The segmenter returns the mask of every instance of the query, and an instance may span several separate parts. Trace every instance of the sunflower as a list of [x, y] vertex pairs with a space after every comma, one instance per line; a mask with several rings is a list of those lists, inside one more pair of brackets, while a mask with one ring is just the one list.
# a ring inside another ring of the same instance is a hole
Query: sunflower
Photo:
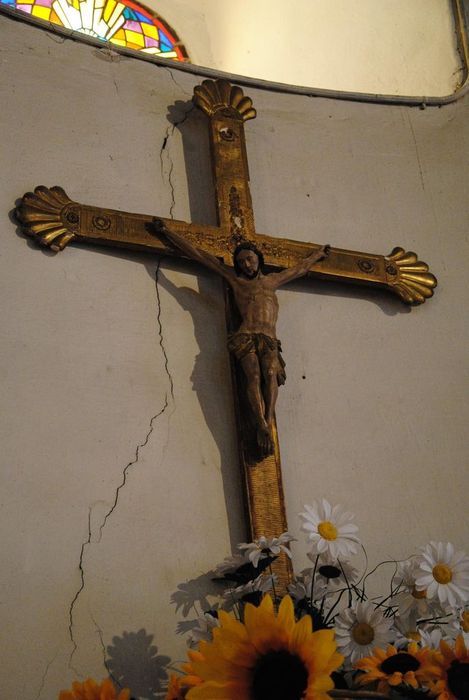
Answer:
[[[201, 683], [201, 679], [194, 675], [192, 667], [192, 664], [182, 665], [186, 675], [181, 676], [171, 675], [165, 700], [185, 700], [189, 688]], [[190, 651], [189, 654], [190, 658], [194, 657], [199, 658], [196, 652]]]
[[167, 693], [164, 700], [183, 700], [184, 696], [183, 694], [184, 690], [181, 686], [180, 679], [177, 675], [172, 674], [170, 678]]
[[311, 618], [305, 615], [299, 622], [295, 621], [293, 603], [289, 596], [284, 597], [276, 615], [271, 597], [266, 595], [258, 608], [248, 603], [245, 608], [243, 624], [224, 611], [219, 612], [221, 626], [214, 630], [214, 642], [200, 642], [199, 652], [189, 652], [191, 660], [190, 669], [203, 681], [187, 690], [187, 700], [305, 700], [325, 700], [329, 698], [327, 691], [335, 687], [330, 674], [342, 664], [343, 657], [337, 653], [332, 629], [313, 632]]
[[431, 687], [432, 693], [437, 696], [437, 700], [467, 700], [469, 697], [469, 652], [464, 642], [462, 634], [455, 640], [454, 649], [444, 640], [440, 644], [440, 653], [438, 658], [439, 664], [439, 678]]
[[94, 680], [90, 678], [83, 682], [73, 682], [72, 686], [72, 690], [66, 691], [60, 691], [59, 700], [128, 700], [130, 696], [130, 692], [128, 688], [121, 690], [118, 694], [111, 680], [108, 678], [104, 680], [99, 684]]
[[358, 679], [359, 685], [364, 685], [378, 680], [378, 692], [385, 693], [392, 687], [404, 684], [414, 689], [421, 687], [430, 678], [437, 676], [438, 670], [435, 666], [434, 655], [429, 648], [421, 648], [413, 641], [407, 646], [407, 651], [399, 650], [394, 645], [389, 645], [386, 650], [376, 647], [372, 655], [362, 658], [354, 664], [355, 668], [364, 672]]

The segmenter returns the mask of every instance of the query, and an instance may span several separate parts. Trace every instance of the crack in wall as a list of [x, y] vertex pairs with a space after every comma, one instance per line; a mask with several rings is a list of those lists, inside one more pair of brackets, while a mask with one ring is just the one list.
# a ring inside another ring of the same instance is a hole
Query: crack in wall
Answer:
[[[74, 655], [78, 648], [74, 633], [74, 612], [79, 598], [85, 587], [85, 577], [84, 560], [87, 547], [101, 542], [104, 528], [108, 520], [117, 508], [121, 491], [127, 483], [127, 477], [129, 469], [139, 462], [140, 456], [140, 451], [147, 446], [154, 429], [155, 421], [164, 414], [170, 403], [166, 391], [163, 406], [150, 420], [148, 431], [143, 441], [136, 446], [134, 458], [122, 469], [122, 480], [116, 489], [113, 503], [104, 516], [99, 526], [97, 539], [93, 542], [93, 530], [91, 522], [93, 508], [89, 506], [88, 519], [88, 534], [81, 546], [78, 568], [80, 573], [80, 585], [71, 602], [69, 609], [69, 635], [72, 645], [72, 649], [69, 659], [69, 667], [81, 678], [80, 672], [72, 665]], [[169, 367], [169, 360], [164, 341], [161, 317], [161, 301], [158, 284], [158, 274], [162, 260], [160, 259], [157, 264], [155, 275], [155, 282], [157, 309], [156, 318], [160, 348], [163, 354], [165, 371], [169, 382], [169, 394], [174, 406], [174, 383]], [[91, 615], [92, 620], [100, 634], [102, 643], [104, 647], [101, 629]], [[169, 440], [169, 425], [166, 443], [161, 454], [165, 454]], [[107, 668], [104, 648], [104, 663]]]
[[102, 630], [91, 613], [90, 615], [92, 620], [96, 628], [100, 642], [101, 647], [103, 655], [103, 664], [107, 671], [110, 675], [112, 677], [108, 667], [107, 661], [107, 657], [106, 648], [104, 642], [104, 636]]
[[173, 69], [169, 68], [168, 66], [164, 66], [165, 70], [167, 70], [171, 78], [174, 83], [184, 94], [189, 96], [192, 97], [192, 94], [185, 90], [179, 82], [175, 79]]
[[[168, 158], [170, 165], [167, 177], [168, 182], [170, 189], [171, 198], [170, 211], [170, 219], [174, 218], [173, 213], [175, 205], [175, 191], [174, 184], [172, 180], [172, 176], [174, 165], [172, 160], [168, 154]], [[168, 126], [166, 132], [160, 152], [160, 162], [161, 176], [164, 181], [165, 176], [164, 171], [164, 165], [163, 154], [166, 149], [170, 135], [172, 136], [176, 125], [174, 124]]]
[[80, 596], [85, 586], [85, 581], [84, 558], [86, 548], [92, 544], [98, 544], [101, 542], [103, 530], [109, 518], [115, 510], [118, 504], [121, 490], [126, 485], [128, 470], [139, 461], [140, 454], [140, 450], [146, 446], [154, 429], [154, 423], [166, 410], [169, 404], [168, 399], [168, 394], [166, 393], [163, 407], [150, 419], [149, 429], [144, 440], [136, 446], [134, 459], [129, 462], [124, 468], [122, 472], [122, 480], [116, 489], [113, 503], [105, 515], [99, 527], [98, 533], [98, 537], [95, 542], [92, 542], [92, 532], [91, 521], [92, 507], [89, 508], [88, 523], [88, 537], [82, 544], [78, 566], [80, 573], [80, 586], [76, 592], [69, 609], [69, 635], [73, 646], [69, 661], [69, 666], [77, 675], [81, 675], [72, 665], [73, 658], [77, 650], [78, 646], [74, 634], [74, 610]]
[[106, 647], [104, 641], [104, 635], [103, 631], [99, 625], [91, 612], [90, 611], [90, 616], [94, 624], [100, 641], [100, 645], [102, 650], [103, 656], [103, 664], [109, 676], [118, 687], [121, 688], [123, 687], [116, 678], [109, 667], [107, 660], [107, 656]]
[[175, 188], [172, 175], [173, 177], [174, 164], [172, 159], [169, 154], [168, 143], [174, 132], [177, 127], [184, 123], [195, 106], [191, 102], [191, 105], [187, 111], [185, 111], [181, 119], [171, 124], [167, 127], [166, 131], [160, 151], [160, 164], [161, 176], [163, 180], [165, 179], [163, 154], [165, 153], [169, 162], [169, 168], [167, 176], [167, 180], [170, 188], [171, 201], [169, 215], [172, 220], [174, 218], [173, 214], [176, 203], [175, 198]]
[[174, 394], [174, 385], [172, 376], [169, 367], [169, 360], [165, 346], [163, 336], [163, 331], [161, 317], [161, 311], [162, 307], [159, 289], [158, 280], [159, 273], [163, 257], [158, 260], [155, 272], [155, 286], [157, 305], [157, 316], [156, 318], [158, 327], [159, 341], [160, 346], [164, 359], [165, 370], [168, 377], [170, 388], [170, 393], [174, 403], [175, 399]]
[[111, 507], [105, 515], [103, 520], [99, 528], [99, 536], [97, 542], [99, 544], [102, 538], [102, 533], [108, 519], [117, 508], [120, 492], [126, 483], [128, 470], [139, 461], [140, 454], [140, 450], [144, 448], [148, 443], [151, 435], [154, 429], [154, 421], [164, 413], [168, 406], [168, 396], [166, 392], [163, 408], [150, 419], [149, 430], [143, 442], [137, 445], [134, 459], [129, 462], [124, 468], [122, 474], [122, 482], [116, 489], [114, 501]]
[[417, 142], [415, 134], [410, 115], [407, 112], [407, 117], [412, 136], [413, 141], [415, 149], [418, 166], [421, 184], [424, 191], [425, 187], [422, 165], [420, 158]]
[[40, 697], [45, 686], [46, 679], [50, 668], [56, 659], [58, 655], [59, 652], [57, 651], [54, 656], [47, 664], [41, 679], [41, 683], [37, 694], [35, 698], [35, 700], [39, 700]]
[[73, 647], [69, 659], [69, 666], [77, 675], [82, 676], [72, 665], [73, 657], [77, 649], [77, 644], [73, 632], [73, 626], [74, 622], [73, 617], [74, 609], [77, 601], [85, 585], [85, 578], [83, 566], [83, 561], [85, 549], [91, 542], [92, 531], [91, 530], [91, 520], [92, 508], [89, 506], [88, 519], [88, 538], [82, 543], [79, 560], [78, 567], [80, 574], [80, 586], [71, 602], [69, 610], [69, 634]]

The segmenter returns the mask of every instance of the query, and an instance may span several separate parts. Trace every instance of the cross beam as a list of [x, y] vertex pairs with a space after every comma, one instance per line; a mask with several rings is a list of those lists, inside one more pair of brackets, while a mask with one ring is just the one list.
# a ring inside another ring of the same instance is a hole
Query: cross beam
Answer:
[[[256, 232], [249, 186], [249, 178], [243, 122], [256, 117], [252, 102], [241, 89], [225, 80], [206, 80], [194, 89], [194, 103], [208, 116], [212, 161], [217, 205], [218, 227], [160, 218], [166, 228], [181, 235], [198, 248], [215, 256], [231, 267], [233, 251], [241, 241], [252, 240], [263, 254], [267, 267], [273, 271], [291, 267], [320, 247], [316, 244], [299, 242], [286, 238], [276, 238]], [[154, 253], [184, 257], [168, 240], [151, 225], [155, 216], [135, 214], [81, 204], [70, 199], [62, 188], [38, 186], [35, 191], [24, 195], [17, 209], [18, 217], [26, 234], [55, 251], [63, 250], [70, 242], [122, 247]], [[335, 248], [307, 274], [311, 277], [364, 284], [388, 290], [399, 296], [404, 303], [418, 305], [431, 297], [437, 282], [425, 263], [420, 261], [415, 253], [396, 247], [386, 256]], [[258, 456], [253, 446], [243, 404], [245, 397], [241, 387], [243, 379], [232, 359], [232, 375], [234, 384], [240, 461], [245, 480], [251, 537], [278, 535], [287, 529], [277, 431], [275, 421], [273, 427], [274, 452], [266, 457]], [[291, 565], [284, 555], [274, 563], [283, 590], [291, 576]], [[232, 302], [226, 289], [227, 324], [230, 331], [233, 318]]]

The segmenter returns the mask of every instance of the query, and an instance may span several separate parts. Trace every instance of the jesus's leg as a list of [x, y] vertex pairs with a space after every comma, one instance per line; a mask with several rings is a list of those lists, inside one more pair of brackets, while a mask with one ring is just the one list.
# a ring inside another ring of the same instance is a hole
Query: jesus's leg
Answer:
[[246, 379], [246, 393], [248, 401], [255, 423], [258, 444], [264, 454], [271, 454], [273, 450], [273, 443], [270, 428], [265, 418], [265, 406], [261, 388], [261, 372], [257, 356], [254, 352], [250, 352], [239, 360], [244, 372]]
[[264, 381], [264, 389], [263, 394], [265, 406], [265, 418], [267, 423], [271, 428], [273, 421], [276, 402], [278, 395], [278, 384], [277, 375], [278, 365], [277, 352], [269, 352], [262, 355], [261, 362], [262, 370]]

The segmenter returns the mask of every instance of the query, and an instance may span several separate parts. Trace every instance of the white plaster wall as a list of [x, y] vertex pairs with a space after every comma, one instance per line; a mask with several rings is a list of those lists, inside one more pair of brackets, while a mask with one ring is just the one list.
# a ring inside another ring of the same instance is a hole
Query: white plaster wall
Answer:
[[[295, 517], [306, 498], [323, 497], [344, 504], [356, 514], [371, 562], [404, 557], [431, 539], [450, 539], [467, 549], [468, 524], [465, 494], [467, 489], [468, 347], [466, 263], [468, 259], [467, 164], [467, 100], [436, 110], [315, 100], [257, 93], [255, 102], [261, 116], [248, 130], [248, 148], [257, 154], [250, 162], [254, 206], [258, 231], [373, 252], [388, 253], [396, 244], [417, 252], [439, 278], [439, 286], [432, 301], [412, 310], [395, 300], [369, 291], [301, 281], [280, 292], [281, 313], [278, 332], [284, 343], [288, 380], [277, 411], [280, 434], [288, 436], [282, 443], [288, 513], [293, 532], [302, 540]], [[303, 543], [296, 545], [297, 564], [307, 562]]]
[[[155, 660], [148, 651], [148, 634], [160, 653], [174, 660], [183, 657], [184, 642], [173, 634], [178, 618], [168, 600], [178, 585], [207, 572], [244, 534], [220, 282], [196, 267], [157, 260], [140, 254], [71, 246], [58, 256], [45, 253], [16, 233], [8, 214], [18, 197], [38, 184], [61, 184], [75, 200], [126, 210], [213, 222], [207, 144], [203, 116], [194, 111], [174, 130], [167, 117], [182, 119], [198, 77], [128, 59], [106, 60], [103, 51], [0, 17], [3, 69], [1, 229], [2, 454], [1, 513], [2, 689], [4, 700], [53, 698], [77, 676], [105, 676], [103, 653], [115, 660], [120, 649], [141, 651], [129, 666], [156, 678]], [[305, 501], [324, 496], [355, 512], [371, 562], [407, 556], [416, 546], [440, 537], [466, 548], [467, 377], [466, 268], [468, 248], [467, 179], [468, 99], [444, 108], [423, 110], [305, 98], [250, 89], [259, 117], [245, 126], [258, 231], [386, 254], [397, 243], [417, 251], [439, 277], [440, 285], [433, 300], [411, 312], [394, 298], [364, 289], [300, 282], [281, 292], [280, 332], [287, 362], [288, 382], [279, 395], [278, 418], [290, 528], [298, 534], [296, 518]], [[305, 564], [305, 546], [295, 545], [295, 567]]]
[[[75, 198], [130, 210], [169, 213], [172, 202], [170, 171], [173, 161], [174, 216], [190, 219], [185, 171], [180, 139], [167, 120], [168, 107], [190, 96], [194, 79], [130, 60], [109, 63], [98, 50], [72, 42], [56, 43], [55, 36], [1, 17], [4, 79], [2, 83], [2, 132], [10, 134], [2, 146], [1, 298], [2, 384], [2, 577], [2, 698], [53, 698], [77, 676], [105, 676], [100, 631], [107, 646], [116, 635], [124, 645], [142, 628], [153, 637], [159, 653], [181, 659], [184, 642], [175, 636], [176, 616], [169, 599], [180, 583], [204, 573], [244, 536], [227, 357], [220, 349], [224, 344], [224, 309], [218, 280], [162, 265], [156, 290], [157, 259], [97, 249], [70, 249], [58, 257], [45, 253], [17, 235], [8, 214], [18, 196], [40, 183], [59, 183]], [[201, 338], [200, 316], [210, 316]]]
[[451, 0], [389, 0], [382, 2], [367, 0], [300, 0], [288, 4], [277, 0], [236, 0], [148, 0], [147, 4], [161, 14], [177, 31], [187, 47], [193, 63], [233, 73], [291, 84], [369, 93], [411, 95], [444, 95], [453, 93], [461, 77], [460, 62], [456, 50]]

